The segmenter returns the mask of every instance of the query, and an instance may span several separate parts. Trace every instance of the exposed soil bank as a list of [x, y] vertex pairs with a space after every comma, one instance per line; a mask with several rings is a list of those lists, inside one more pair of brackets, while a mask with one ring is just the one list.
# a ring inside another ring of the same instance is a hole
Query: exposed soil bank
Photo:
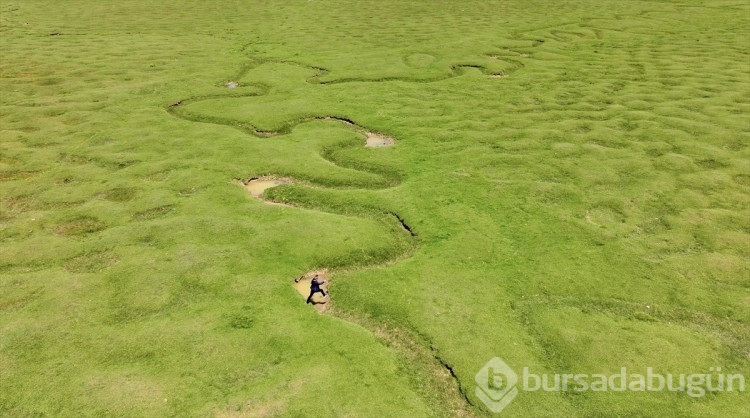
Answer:
[[252, 178], [246, 181], [242, 181], [242, 183], [245, 188], [252, 196], [269, 204], [280, 205], [282, 204], [266, 200], [261, 197], [262, 195], [267, 189], [285, 184], [291, 184], [290, 180], [272, 177], [262, 177], [258, 178]]
[[382, 147], [387, 147], [391, 146], [395, 144], [395, 139], [382, 135], [370, 132], [368, 132], [366, 142], [364, 147], [371, 147], [375, 148]]
[[324, 296], [320, 293], [315, 293], [312, 297], [310, 303], [320, 313], [326, 312], [330, 307], [330, 297], [329, 290], [330, 276], [328, 270], [323, 269], [309, 272], [294, 280], [293, 286], [302, 297], [306, 300], [310, 294], [310, 287], [313, 277], [317, 275], [319, 282], [324, 282], [320, 287], [325, 291], [327, 296]]

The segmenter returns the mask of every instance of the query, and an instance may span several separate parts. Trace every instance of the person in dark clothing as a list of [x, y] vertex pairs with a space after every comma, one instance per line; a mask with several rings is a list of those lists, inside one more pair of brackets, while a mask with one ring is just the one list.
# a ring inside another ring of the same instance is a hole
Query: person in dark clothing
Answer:
[[308, 304], [312, 301], [312, 297], [315, 293], [320, 292], [324, 297], [327, 296], [325, 292], [320, 286], [326, 282], [324, 281], [319, 281], [318, 279], [318, 275], [315, 275], [312, 280], [311, 282], [310, 289], [310, 294], [307, 299], [306, 303]]

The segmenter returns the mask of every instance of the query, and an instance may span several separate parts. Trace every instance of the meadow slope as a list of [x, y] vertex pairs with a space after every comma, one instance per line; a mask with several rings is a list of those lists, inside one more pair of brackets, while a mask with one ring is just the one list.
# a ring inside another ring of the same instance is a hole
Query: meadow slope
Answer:
[[[243, 1], [117, 2], [24, 0], [0, 2], [0, 416], [493, 416], [475, 394], [475, 375], [492, 357], [500, 357], [519, 373], [524, 366], [537, 373], [645, 373], [648, 366], [661, 373], [709, 373], [711, 366], [750, 377], [750, 46], [750, 3], [738, 1], [537, 1]], [[747, 416], [750, 395], [736, 391], [690, 397], [684, 392], [569, 392], [521, 392], [501, 416]], [[332, 313], [319, 315], [293, 289], [292, 279], [317, 268], [331, 268]], [[266, 191], [263, 198], [289, 205], [277, 207], [251, 197], [237, 180], [266, 175], [295, 180]], [[395, 137], [395, 146], [375, 149], [362, 147], [366, 131]]]

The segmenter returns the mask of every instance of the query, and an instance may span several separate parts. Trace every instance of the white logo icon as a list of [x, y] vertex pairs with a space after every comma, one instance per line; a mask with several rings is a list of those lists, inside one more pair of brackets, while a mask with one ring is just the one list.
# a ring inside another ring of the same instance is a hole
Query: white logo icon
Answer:
[[490, 360], [475, 376], [475, 381], [477, 385], [475, 392], [476, 396], [494, 413], [499, 413], [515, 398], [518, 393], [518, 389], [516, 385], [518, 381], [518, 376], [504, 361], [497, 357]]

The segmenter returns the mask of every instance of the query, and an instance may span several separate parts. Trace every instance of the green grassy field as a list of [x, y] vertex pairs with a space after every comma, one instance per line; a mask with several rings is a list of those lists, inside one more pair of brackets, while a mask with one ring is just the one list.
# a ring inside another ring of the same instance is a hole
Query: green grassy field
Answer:
[[[632, 373], [708, 373], [711, 366], [750, 378], [750, 45], [750, 4], [746, 1], [379, 1], [82, 1], [3, 0], [0, 11], [0, 417], [190, 416], [233, 417], [278, 416], [494, 416], [475, 394], [475, 375], [492, 357], [500, 357], [517, 372], [615, 374], [624, 366]], [[499, 416], [650, 416], [709, 417], [750, 416], [750, 395], [736, 390], [691, 397], [684, 392], [569, 392], [522, 392]], [[317, 268], [331, 268], [332, 312], [320, 316], [293, 290], [293, 278]], [[295, 181], [266, 191], [264, 198], [293, 206], [273, 206], [253, 198], [236, 180], [267, 174]], [[394, 137], [396, 146], [374, 149], [363, 147], [365, 130]]]

